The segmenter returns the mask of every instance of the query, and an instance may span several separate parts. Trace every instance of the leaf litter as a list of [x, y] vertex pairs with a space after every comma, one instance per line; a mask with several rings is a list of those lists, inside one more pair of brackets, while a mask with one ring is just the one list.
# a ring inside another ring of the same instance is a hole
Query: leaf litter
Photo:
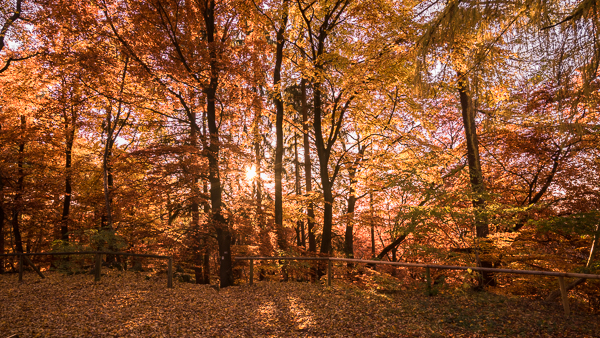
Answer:
[[406, 287], [385, 293], [381, 286], [360, 287], [342, 280], [334, 280], [334, 287], [326, 287], [321, 283], [285, 282], [265, 281], [218, 290], [210, 286], [176, 282], [174, 290], [166, 288], [166, 275], [147, 276], [142, 273], [113, 271], [109, 270], [97, 284], [91, 275], [66, 276], [57, 272], [46, 272], [46, 279], [40, 279], [32, 273], [25, 274], [23, 283], [18, 283], [16, 274], [0, 275], [0, 337], [17, 334], [21, 337], [566, 337], [597, 337], [600, 322], [598, 316], [574, 309], [570, 318], [565, 318], [560, 303], [548, 304], [539, 301], [484, 292], [463, 291], [458, 289], [431, 297], [426, 296], [421, 288]]

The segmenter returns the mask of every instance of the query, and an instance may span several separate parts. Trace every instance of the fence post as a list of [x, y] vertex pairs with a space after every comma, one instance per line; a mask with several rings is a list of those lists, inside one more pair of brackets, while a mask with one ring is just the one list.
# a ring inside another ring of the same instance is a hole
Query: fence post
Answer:
[[95, 280], [96, 282], [100, 281], [101, 273], [101, 254], [97, 253], [95, 255]]
[[169, 288], [173, 288], [173, 272], [172, 265], [173, 261], [172, 257], [169, 257], [168, 262], [168, 276], [167, 287]]
[[430, 270], [429, 266], [426, 266], [426, 278], [427, 290], [427, 294], [428, 296], [432, 296], [431, 283], [431, 279]]
[[559, 278], [558, 276], [559, 285], [561, 293], [562, 300], [564, 311], [566, 316], [570, 316], [570, 309], [569, 304], [568, 295], [565, 282], [564, 277], [560, 276]]
[[328, 259], [327, 274], [328, 275], [327, 280], [327, 286], [331, 286], [333, 277], [332, 276], [332, 261]]
[[19, 278], [19, 282], [22, 282], [23, 280], [23, 256], [22, 254], [18, 254], [18, 264]]
[[250, 286], [253, 285], [254, 273], [254, 264], [253, 259], [250, 259], [249, 276], [249, 284]]

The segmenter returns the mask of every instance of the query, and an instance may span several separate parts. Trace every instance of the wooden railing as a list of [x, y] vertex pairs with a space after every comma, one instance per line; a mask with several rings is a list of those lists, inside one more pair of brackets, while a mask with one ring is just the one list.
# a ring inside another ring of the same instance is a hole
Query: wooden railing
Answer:
[[172, 270], [173, 261], [172, 257], [168, 256], [145, 254], [141, 254], [118, 252], [94, 251], [81, 251], [79, 252], [57, 252], [35, 253], [22, 253], [0, 254], [0, 257], [17, 256], [19, 261], [18, 265], [19, 277], [19, 282], [23, 282], [23, 260], [25, 260], [36, 272], [41, 278], [45, 278], [39, 268], [34, 265], [28, 256], [54, 256], [77, 255], [94, 255], [94, 265], [95, 263], [94, 271], [95, 281], [100, 281], [102, 261], [102, 255], [114, 255], [153, 258], [162, 259], [168, 259], [168, 273], [167, 288], [173, 288], [173, 268]]
[[426, 281], [428, 290], [431, 290], [431, 286], [430, 269], [463, 270], [512, 274], [535, 275], [557, 277], [559, 286], [561, 293], [563, 306], [566, 316], [570, 315], [570, 309], [567, 290], [564, 278], [569, 277], [592, 279], [600, 279], [600, 275], [591, 274], [545, 271], [521, 270], [463, 266], [456, 266], [429, 264], [396, 262], [369, 260], [352, 259], [329, 257], [234, 257], [235, 260], [250, 260], [249, 284], [253, 285], [254, 260], [300, 260], [327, 261], [327, 285], [331, 286], [333, 278], [333, 262], [337, 262], [360, 263], [370, 265], [378, 265], [376, 264], [408, 267], [425, 268]]

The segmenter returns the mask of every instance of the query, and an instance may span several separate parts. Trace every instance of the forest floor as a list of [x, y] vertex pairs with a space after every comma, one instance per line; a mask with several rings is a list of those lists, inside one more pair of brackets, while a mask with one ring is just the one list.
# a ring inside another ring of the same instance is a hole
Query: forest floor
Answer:
[[209, 286], [176, 281], [173, 289], [166, 288], [166, 276], [104, 269], [101, 281], [95, 283], [91, 274], [67, 276], [57, 272], [46, 272], [46, 278], [42, 279], [30, 272], [25, 274], [23, 283], [19, 283], [17, 274], [0, 274], [0, 338], [15, 334], [21, 338], [34, 337], [518, 337], [600, 337], [600, 317], [573, 306], [573, 314], [567, 319], [564, 315], [560, 302], [551, 304], [516, 296], [508, 296], [490, 292], [479, 292], [459, 288], [449, 289], [431, 297], [426, 296], [422, 288], [407, 287], [384, 293], [379, 285], [361, 286], [335, 279], [333, 287], [327, 287], [320, 283], [266, 281], [218, 290]]

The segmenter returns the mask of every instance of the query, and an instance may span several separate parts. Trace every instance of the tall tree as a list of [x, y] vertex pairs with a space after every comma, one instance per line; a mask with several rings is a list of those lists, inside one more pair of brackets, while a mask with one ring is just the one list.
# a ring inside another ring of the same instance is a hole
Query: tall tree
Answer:
[[[188, 117], [188, 121], [199, 131], [197, 125], [193, 124], [191, 114], [196, 105], [195, 98], [186, 97], [180, 89], [182, 85], [188, 84], [188, 80], [195, 84], [186, 86], [195, 93], [198, 87], [205, 99], [204, 107], [208, 130], [208, 144], [204, 146], [209, 168], [208, 176], [211, 206], [211, 225], [215, 230], [219, 247], [220, 267], [220, 281], [222, 288], [233, 284], [231, 253], [231, 234], [227, 220], [223, 213], [222, 188], [220, 170], [220, 155], [221, 145], [217, 107], [217, 97], [223, 65], [225, 46], [231, 38], [230, 26], [236, 15], [226, 3], [219, 14], [232, 16], [228, 18], [217, 19], [215, 0], [200, 0], [195, 2], [180, 15], [181, 8], [178, 3], [171, 3], [160, 1], [153, 3], [135, 3], [140, 12], [128, 12], [127, 15], [139, 15], [141, 20], [139, 24], [156, 35], [163, 46], [173, 52], [167, 60], [157, 56], [165, 62], [162, 69], [156, 69], [155, 65], [146, 61], [146, 57], [154, 53], [161, 54], [162, 49], [146, 49], [134, 42], [136, 29], [132, 27], [121, 27], [123, 32], [119, 31], [109, 12], [110, 8], [107, 3], [103, 3], [102, 9], [112, 32], [130, 55], [141, 67], [143, 71], [172, 96], [175, 101], [182, 106]], [[192, 29], [202, 33], [200, 45], [192, 40], [198, 34], [192, 34]], [[169, 76], [158, 75], [173, 70]], [[184, 76], [183, 81], [177, 79]]]
[[[104, 110], [105, 112], [105, 119], [103, 124], [106, 135], [102, 160], [102, 166], [103, 188], [105, 208], [105, 217], [106, 223], [102, 223], [102, 231], [107, 231], [110, 235], [114, 234], [113, 203], [113, 198], [114, 176], [111, 162], [114, 150], [114, 145], [131, 113], [130, 109], [126, 108], [123, 102], [123, 98], [129, 62], [129, 56], [124, 56], [122, 74], [120, 74], [120, 81], [116, 99], [114, 103], [112, 98], [107, 98], [108, 103]], [[108, 243], [111, 251], [115, 250], [112, 243]]]
[[15, 244], [15, 251], [19, 253], [23, 253], [23, 244], [20, 226], [19, 222], [22, 214], [23, 202], [24, 184], [25, 174], [24, 170], [25, 150], [26, 117], [21, 114], [20, 119], [21, 134], [19, 138], [17, 169], [17, 181], [14, 198], [12, 213], [12, 227]]
[[[332, 249], [331, 243], [332, 235], [334, 197], [333, 192], [333, 182], [329, 170], [329, 162], [333, 147], [340, 133], [344, 116], [352, 99], [348, 99], [341, 107], [337, 106], [337, 119], [335, 109], [330, 113], [334, 120], [331, 126], [331, 131], [327, 139], [324, 138], [323, 119], [324, 112], [323, 101], [323, 76], [325, 72], [325, 61], [323, 56], [327, 53], [326, 44], [329, 35], [340, 23], [350, 2], [345, 0], [336, 0], [322, 8], [321, 16], [317, 19], [310, 13], [314, 10], [315, 2], [304, 4], [298, 1], [298, 7], [306, 27], [310, 51], [310, 57], [313, 64], [315, 75], [311, 80], [313, 95], [313, 121], [315, 144], [319, 161], [319, 170], [324, 199], [324, 209], [322, 239], [320, 253], [330, 254]], [[336, 101], [341, 99], [340, 93]]]
[[286, 40], [284, 36], [288, 19], [288, 0], [283, 0], [282, 6], [283, 10], [282, 16], [278, 27], [274, 27], [276, 30], [276, 47], [275, 64], [273, 76], [273, 98], [276, 109], [276, 145], [274, 169], [275, 177], [275, 224], [278, 235], [278, 245], [281, 250], [286, 251], [288, 246], [283, 225], [282, 177], [284, 149], [283, 145], [284, 141], [283, 129], [284, 109], [284, 104], [281, 92], [281, 68], [283, 60], [283, 53]]
[[[300, 83], [301, 95], [302, 124], [303, 130], [303, 144], [304, 160], [305, 186], [306, 194], [310, 194], [312, 191], [312, 166], [310, 152], [310, 139], [309, 132], [308, 109], [309, 109], [308, 105], [306, 85], [306, 79], [302, 78]], [[316, 252], [316, 245], [315, 228], [314, 226], [315, 222], [314, 205], [312, 199], [310, 199], [306, 208], [306, 218], [308, 237], [308, 250], [311, 252]]]
[[231, 234], [226, 220], [222, 213], [222, 193], [219, 164], [219, 154], [220, 148], [219, 131], [216, 120], [216, 98], [217, 88], [219, 84], [219, 74], [220, 70], [217, 62], [217, 49], [215, 45], [215, 0], [205, 0], [200, 2], [200, 7], [205, 25], [207, 41], [209, 48], [209, 81], [208, 85], [203, 87], [203, 91], [206, 96], [206, 102], [207, 121], [209, 132], [209, 143], [207, 154], [209, 166], [210, 195], [213, 226], [215, 227], [217, 235], [217, 240], [219, 244], [220, 268], [220, 283], [221, 287], [225, 287], [233, 285], [233, 281], [231, 253]]
[[[346, 218], [346, 226], [344, 238], [344, 250], [347, 258], [354, 258], [354, 231], [355, 213], [356, 203], [361, 196], [357, 196], [357, 185], [358, 183], [357, 172], [362, 161], [367, 145], [361, 145], [359, 140], [357, 156], [347, 167], [349, 182], [349, 192], [347, 201]], [[370, 204], [372, 204], [372, 192], [371, 197]], [[360, 139], [360, 135], [358, 135], [359, 139]]]
[[[21, 12], [22, 0], [17, 0], [13, 13], [7, 18], [5, 20], [0, 31], [0, 52], [4, 49], [6, 36], [9, 30], [21, 16]], [[1, 169], [0, 172], [0, 254], [4, 254], [4, 222], [5, 218], [4, 203], [4, 185], [5, 175]], [[14, 59], [13, 57], [9, 57], [2, 68], [0, 68], [0, 74], [7, 70], [10, 64]], [[4, 259], [3, 256], [0, 260], [0, 274], [4, 273]], [[2, 126], [0, 123], [0, 131], [2, 130]]]
[[63, 97], [62, 116], [64, 125], [65, 147], [65, 188], [60, 232], [62, 241], [69, 241], [69, 230], [70, 214], [72, 195], [72, 163], [73, 147], [77, 129], [78, 111], [82, 98], [78, 94], [78, 89], [76, 85], [68, 82], [65, 77], [61, 84]]

